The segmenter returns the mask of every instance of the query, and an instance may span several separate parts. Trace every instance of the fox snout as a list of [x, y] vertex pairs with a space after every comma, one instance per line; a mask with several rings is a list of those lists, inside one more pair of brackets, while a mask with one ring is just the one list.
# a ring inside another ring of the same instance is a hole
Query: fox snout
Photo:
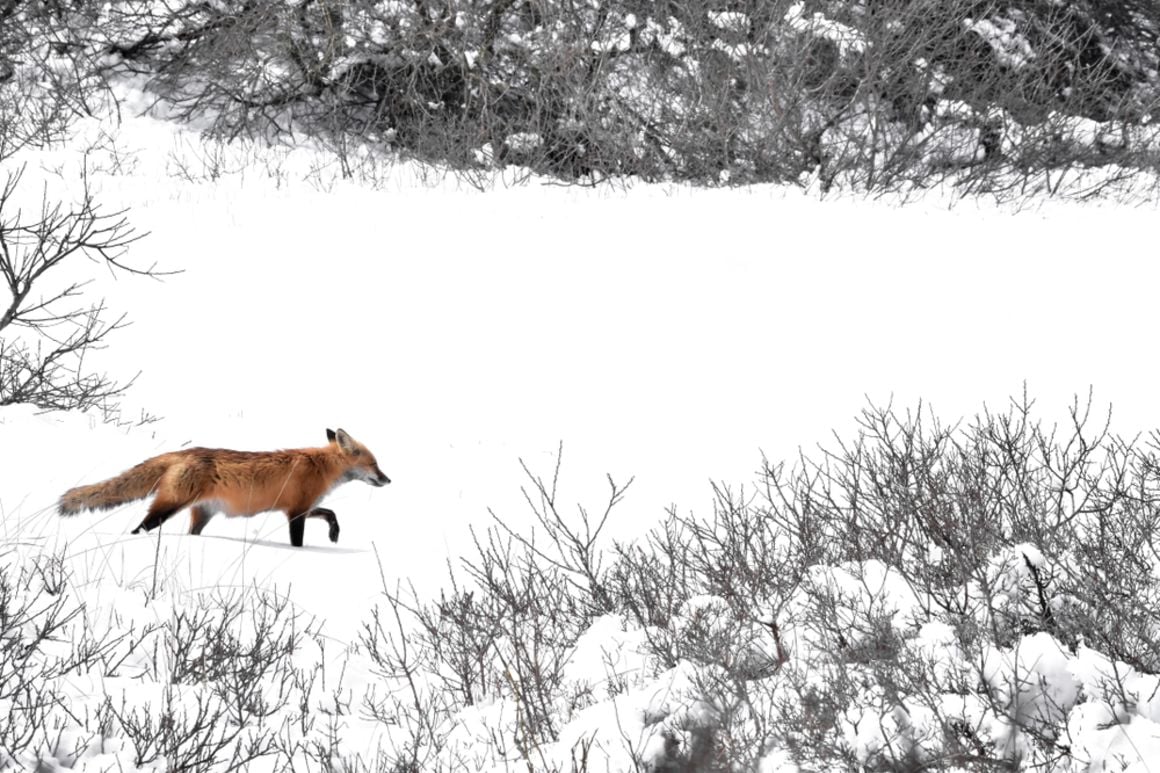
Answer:
[[377, 487], [381, 487], [391, 482], [387, 475], [377, 468], [374, 471], [374, 476], [368, 480], [371, 484]]

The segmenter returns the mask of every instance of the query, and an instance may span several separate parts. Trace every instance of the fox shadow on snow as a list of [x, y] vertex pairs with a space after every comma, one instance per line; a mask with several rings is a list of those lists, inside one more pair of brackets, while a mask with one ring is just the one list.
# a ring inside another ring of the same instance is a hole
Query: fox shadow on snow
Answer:
[[[303, 551], [342, 554], [359, 554], [372, 552], [368, 549], [362, 548], [341, 547], [330, 545], [313, 545], [305, 544], [300, 547], [295, 547], [289, 543], [260, 538], [252, 538], [223, 535], [210, 535], [202, 534], [199, 538], [222, 540], [246, 544], [299, 552]], [[172, 535], [176, 536], [187, 536], [185, 535]]]

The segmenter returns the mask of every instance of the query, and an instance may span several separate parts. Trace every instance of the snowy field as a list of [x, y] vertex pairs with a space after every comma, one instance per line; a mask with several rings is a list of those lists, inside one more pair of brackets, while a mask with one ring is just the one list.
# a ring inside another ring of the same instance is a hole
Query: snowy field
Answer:
[[[161, 620], [215, 589], [262, 588], [289, 596], [295, 608], [317, 620], [334, 660], [354, 641], [381, 589], [409, 582], [434, 593], [491, 512], [518, 529], [529, 523], [520, 462], [547, 476], [563, 442], [561, 500], [600, 508], [611, 477], [635, 480], [608, 531], [626, 540], [652, 527], [671, 505], [681, 512], [710, 510], [712, 480], [750, 484], [763, 456], [785, 459], [848, 431], [867, 399], [909, 408], [922, 398], [946, 421], [969, 416], [1027, 388], [1048, 416], [1061, 416], [1076, 392], [1114, 405], [1113, 429], [1129, 435], [1160, 427], [1152, 347], [1159, 273], [1155, 206], [1050, 202], [1021, 210], [930, 197], [907, 204], [768, 188], [707, 190], [645, 184], [571, 189], [533, 182], [481, 192], [408, 165], [366, 167], [361, 179], [345, 180], [316, 153], [214, 147], [166, 122], [127, 116], [122, 126], [85, 124], [71, 147], [26, 154], [26, 195], [76, 193], [80, 152], [106, 135], [87, 155], [91, 180], [104, 207], [127, 208], [133, 226], [149, 235], [131, 249], [130, 261], [181, 272], [158, 282], [92, 271], [93, 288], [132, 321], [90, 365], [124, 381], [141, 372], [123, 404], [128, 418], [144, 409], [162, 420], [122, 430], [82, 415], [41, 414], [26, 405], [0, 409], [0, 533], [9, 565], [60, 551], [94, 627]], [[255, 450], [323, 445], [325, 429], [342, 427], [372, 449], [393, 484], [382, 489], [351, 482], [327, 500], [342, 521], [342, 538], [333, 546], [320, 523], [307, 524], [305, 549], [291, 549], [282, 515], [213, 521], [202, 537], [187, 537], [184, 513], [151, 536], [129, 536], [145, 510], [142, 503], [63, 521], [53, 511], [62, 490], [109, 477], [150, 455], [189, 445]], [[566, 765], [574, 738], [606, 732], [590, 770], [624, 770], [658, 750], [639, 716], [675, 711], [689, 676], [679, 668], [655, 680], [645, 677], [638, 630], [601, 618], [576, 649], [573, 680], [595, 690], [611, 652], [630, 688], [573, 716], [557, 747], [542, 749], [546, 769]], [[1160, 754], [1160, 721], [1152, 676], [1140, 676], [1138, 716], [1119, 737], [1092, 715], [1071, 717], [1096, 769], [1143, 769]], [[1016, 653], [996, 653], [996, 673], [1032, 655], [1070, 707], [1106, 664], [1096, 652], [1069, 660], [1038, 638]], [[463, 769], [529, 769], [520, 755], [461, 751], [507, 721], [502, 702], [465, 714], [455, 732]], [[136, 767], [131, 750], [106, 738], [106, 749], [86, 740], [42, 769], [127, 770]], [[122, 676], [73, 684], [79, 708], [121, 689], [128, 701], [160, 701], [157, 682]], [[351, 716], [340, 744], [343, 754], [371, 758], [383, 725]], [[891, 597], [916, 647], [938, 647], [940, 628], [907, 620], [914, 603], [901, 589]], [[356, 694], [374, 682], [370, 666], [355, 657], [345, 683]], [[84, 738], [81, 708], [58, 730]], [[840, 569], [819, 570], [818, 582], [846, 582]], [[136, 653], [122, 670], [147, 669], [145, 654]], [[771, 752], [762, 769], [777, 770], [784, 758]], [[882, 742], [854, 733], [854, 748]]]

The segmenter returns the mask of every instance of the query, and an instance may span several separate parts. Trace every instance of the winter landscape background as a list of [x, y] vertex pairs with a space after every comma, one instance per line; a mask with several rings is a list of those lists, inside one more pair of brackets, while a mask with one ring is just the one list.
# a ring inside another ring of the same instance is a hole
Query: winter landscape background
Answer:
[[[563, 4], [559, 3], [10, 3], [0, 8], [1, 265], [0, 399], [0, 769], [445, 771], [1148, 770], [1160, 756], [1160, 416], [1153, 365], [1158, 89], [1155, 7], [1128, 3], [935, 3]], [[282, 514], [216, 520], [197, 538], [182, 513], [152, 535], [131, 536], [145, 502], [63, 520], [54, 507], [65, 488], [107, 478], [154, 454], [193, 445], [254, 450], [316, 446], [337, 426], [369, 446], [393, 484], [379, 490], [351, 482], [326, 499], [343, 524], [336, 546], [311, 522], [303, 549], [290, 548]], [[75, 213], [87, 202], [142, 237], [107, 259], [82, 248], [27, 284], [18, 270], [50, 255], [61, 234], [21, 231], [56, 206]], [[99, 302], [131, 323], [81, 354], [62, 354]], [[113, 394], [85, 396], [86, 374], [107, 374]], [[80, 281], [80, 295], [35, 308]]]

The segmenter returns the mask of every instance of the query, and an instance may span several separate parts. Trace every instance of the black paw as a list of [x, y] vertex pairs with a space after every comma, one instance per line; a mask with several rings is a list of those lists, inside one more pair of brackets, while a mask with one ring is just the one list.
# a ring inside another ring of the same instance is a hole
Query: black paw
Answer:
[[132, 530], [131, 534], [135, 535], [141, 533], [143, 527], [139, 526], [138, 527], [133, 530]]
[[340, 530], [339, 526], [337, 522], [330, 524], [329, 533], [329, 540], [333, 543], [337, 543], [339, 536]]

